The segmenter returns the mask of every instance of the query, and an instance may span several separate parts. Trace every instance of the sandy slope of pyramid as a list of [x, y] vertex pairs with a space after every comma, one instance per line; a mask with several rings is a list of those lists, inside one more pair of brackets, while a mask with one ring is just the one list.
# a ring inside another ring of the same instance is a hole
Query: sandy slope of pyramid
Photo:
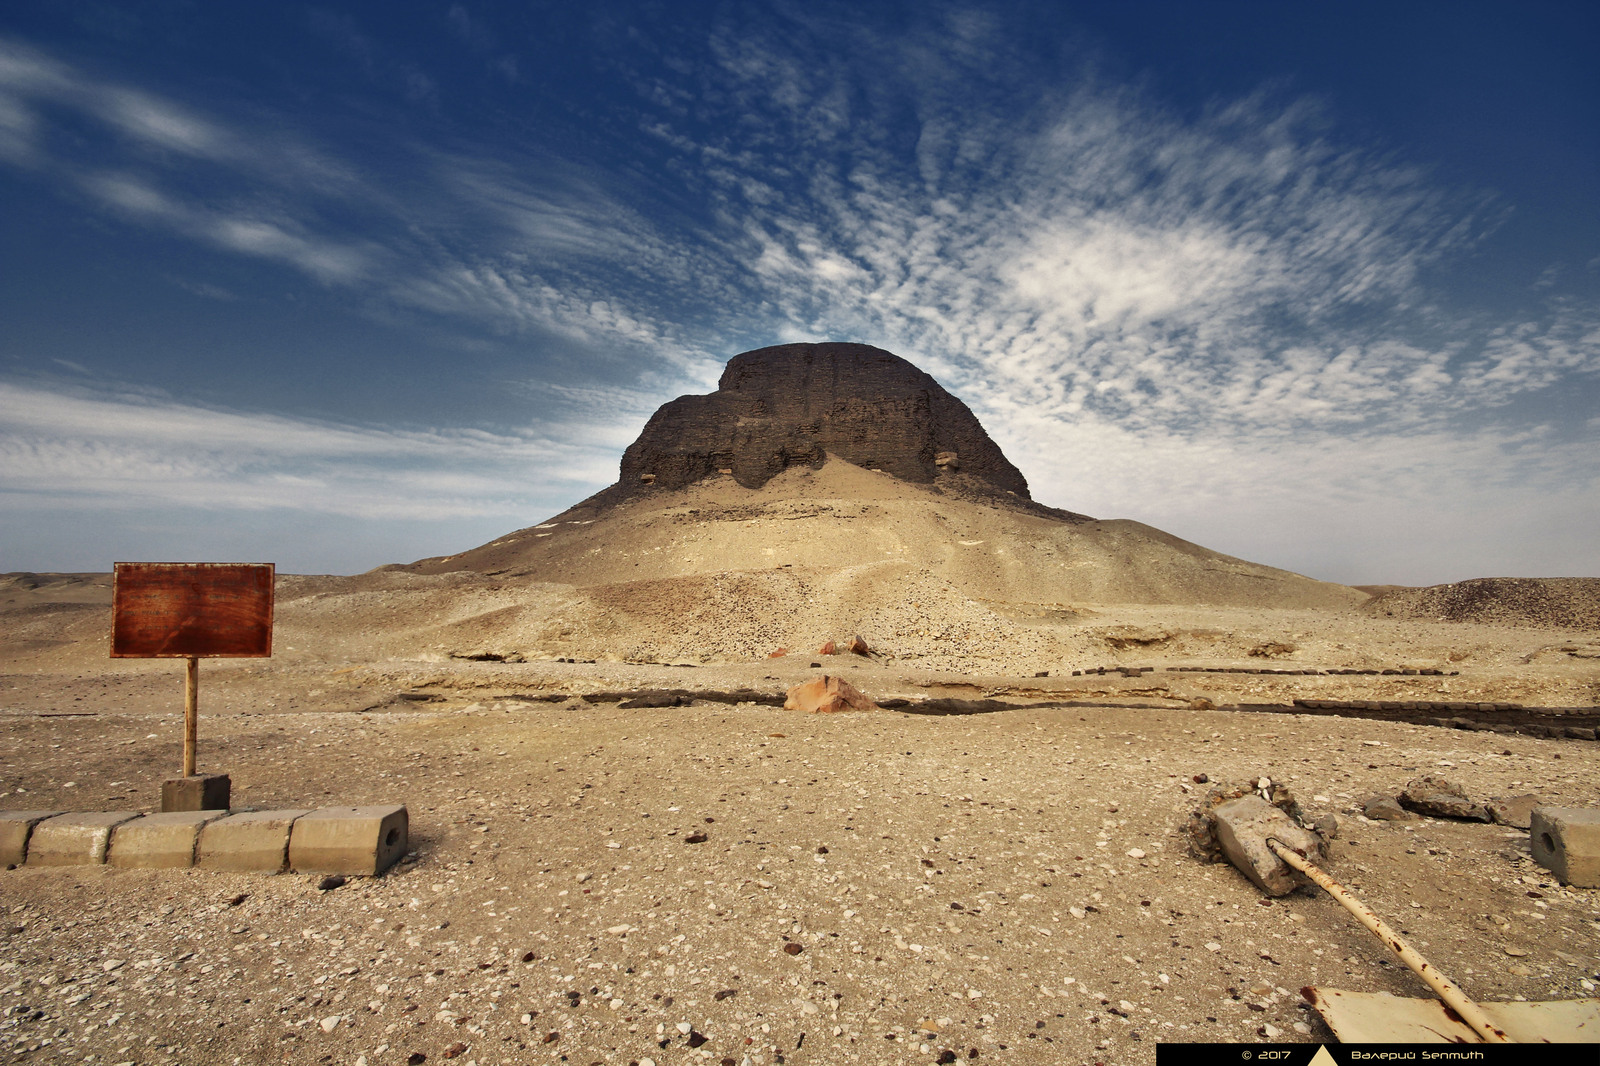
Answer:
[[1198, 604], [1299, 608], [1352, 606], [1367, 598], [1359, 591], [1222, 555], [1136, 522], [1066, 518], [1020, 502], [1012, 506], [906, 481], [831, 457], [820, 469], [793, 467], [754, 490], [724, 476], [597, 510], [581, 507], [463, 554], [420, 561], [404, 569], [436, 574], [465, 570], [496, 577], [591, 587], [798, 568], [853, 573], [853, 595], [875, 596], [873, 578], [901, 582], [910, 574], [935, 578], [977, 601], [1025, 610], [1063, 609], [1091, 603]]

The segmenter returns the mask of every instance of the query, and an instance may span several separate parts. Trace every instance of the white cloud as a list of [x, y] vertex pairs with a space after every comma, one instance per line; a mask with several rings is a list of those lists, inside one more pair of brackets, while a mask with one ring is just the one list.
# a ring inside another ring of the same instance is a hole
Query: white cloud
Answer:
[[465, 518], [490, 514], [533, 521], [557, 501], [587, 494], [616, 477], [613, 442], [590, 432], [583, 422], [549, 424], [516, 434], [464, 429], [408, 431], [336, 424], [199, 407], [159, 397], [0, 382], [0, 489], [12, 509], [122, 508], [162, 503], [205, 510], [285, 510], [374, 519], [426, 516]]

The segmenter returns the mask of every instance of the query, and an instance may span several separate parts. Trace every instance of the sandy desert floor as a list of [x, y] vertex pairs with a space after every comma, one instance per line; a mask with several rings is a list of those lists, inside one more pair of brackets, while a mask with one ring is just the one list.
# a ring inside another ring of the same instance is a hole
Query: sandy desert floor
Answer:
[[[1265, 776], [1286, 782], [1310, 814], [1340, 816], [1328, 866], [1476, 998], [1591, 997], [1600, 978], [1600, 891], [1563, 888], [1529, 860], [1525, 832], [1475, 822], [1364, 822], [1357, 801], [1428, 772], [1456, 778], [1477, 798], [1535, 793], [1553, 805], [1600, 805], [1600, 744], [1344, 718], [1194, 709], [1196, 699], [1225, 704], [1323, 698], [1502, 700], [1592, 709], [1600, 683], [1595, 634], [1380, 619], [1356, 613], [1100, 607], [1049, 628], [977, 615], [959, 650], [910, 616], [881, 658], [717, 658], [680, 665], [468, 661], [475, 617], [516, 593], [488, 586], [466, 590], [478, 606], [441, 621], [429, 587], [284, 578], [274, 658], [202, 664], [201, 770], [231, 772], [236, 807], [405, 802], [411, 811], [411, 855], [387, 875], [320, 891], [317, 878], [88, 868], [0, 871], [0, 1054], [19, 1060], [112, 1063], [856, 1063], [1152, 1063], [1157, 1041], [1328, 1040], [1298, 989], [1314, 984], [1422, 996], [1428, 991], [1330, 899], [1310, 891], [1267, 901], [1235, 871], [1190, 856], [1182, 826], [1212, 784]], [[178, 663], [106, 659], [104, 597], [87, 581], [13, 597], [0, 617], [0, 807], [150, 810], [178, 765], [183, 675]], [[753, 702], [628, 709], [578, 696], [660, 688], [774, 694], [819, 672], [814, 661], [877, 697], [995, 697], [1016, 705], [995, 713], [801, 715]], [[1160, 666], [1263, 664], [1251, 650], [1276, 642], [1269, 665], [1450, 667], [1458, 676], [1178, 674]], [[1097, 665], [1156, 665], [1138, 678], [1069, 676]]]

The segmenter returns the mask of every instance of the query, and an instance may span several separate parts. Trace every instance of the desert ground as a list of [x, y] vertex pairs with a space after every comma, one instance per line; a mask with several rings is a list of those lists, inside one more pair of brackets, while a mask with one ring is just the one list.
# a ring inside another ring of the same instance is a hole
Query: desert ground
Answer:
[[[1183, 825], [1211, 787], [1265, 776], [1288, 785], [1310, 816], [1338, 816], [1328, 867], [1472, 995], [1483, 1000], [1591, 997], [1600, 976], [1600, 890], [1563, 888], [1529, 858], [1526, 831], [1473, 821], [1367, 822], [1359, 802], [1428, 772], [1456, 779], [1477, 799], [1534, 793], [1552, 805], [1600, 805], [1600, 742], [1285, 711], [1295, 698], [1498, 702], [1592, 714], [1600, 696], [1600, 635], [1593, 628], [1439, 621], [1416, 609], [1389, 614], [1353, 592], [1310, 607], [987, 602], [932, 565], [868, 559], [830, 568], [802, 557], [789, 566], [583, 585], [474, 573], [394, 569], [351, 578], [280, 577], [274, 657], [202, 663], [200, 770], [231, 773], [236, 807], [406, 803], [411, 815], [411, 854], [388, 873], [322, 890], [318, 876], [22, 868], [0, 872], [0, 1054], [16, 1060], [118, 1063], [747, 1063], [1152, 1063], [1158, 1041], [1331, 1040], [1298, 991], [1312, 985], [1426, 996], [1429, 991], [1335, 903], [1312, 888], [1270, 901], [1234, 870], [1190, 855]], [[182, 665], [107, 658], [109, 575], [9, 575], [0, 581], [0, 805], [15, 809], [150, 810], [180, 762]], [[827, 672], [897, 709], [822, 716], [772, 706], [788, 687]], [[1176, 668], [1439, 670], [1440, 674], [1201, 673]], [[812, 654], [860, 631], [874, 656]], [[630, 694], [681, 692], [668, 706], [623, 706]]]

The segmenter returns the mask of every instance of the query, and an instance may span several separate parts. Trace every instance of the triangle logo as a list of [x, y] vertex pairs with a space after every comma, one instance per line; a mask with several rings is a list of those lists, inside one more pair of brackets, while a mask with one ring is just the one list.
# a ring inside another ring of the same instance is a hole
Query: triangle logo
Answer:
[[1338, 1066], [1337, 1062], [1328, 1050], [1325, 1045], [1321, 1045], [1315, 1055], [1309, 1061], [1308, 1066]]

